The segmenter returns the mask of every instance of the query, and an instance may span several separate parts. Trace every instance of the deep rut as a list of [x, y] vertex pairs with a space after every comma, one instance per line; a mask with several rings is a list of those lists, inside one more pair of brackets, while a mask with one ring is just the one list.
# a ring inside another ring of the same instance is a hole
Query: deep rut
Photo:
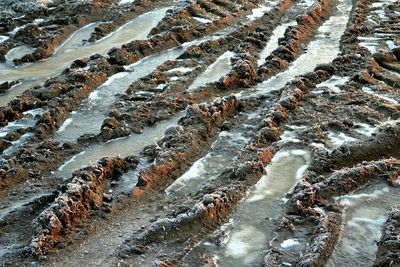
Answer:
[[[47, 266], [318, 266], [400, 265], [398, 245], [392, 238], [398, 234], [396, 197], [399, 180], [399, 112], [400, 56], [397, 19], [400, 10], [398, 1], [334, 0], [300, 1], [210, 1], [161, 1], [150, 4], [145, 1], [103, 1], [82, 3], [44, 4], [39, 8], [32, 2], [30, 14], [13, 20], [0, 19], [0, 60], [5, 61], [0, 67], [0, 124], [0, 148], [2, 152], [0, 166], [0, 263], [6, 266], [37, 264]], [[4, 17], [25, 13], [13, 4]], [[67, 17], [76, 14], [84, 7], [88, 15], [72, 21]], [[104, 13], [105, 7], [110, 10], [108, 17]], [[370, 204], [378, 196], [381, 201]]]

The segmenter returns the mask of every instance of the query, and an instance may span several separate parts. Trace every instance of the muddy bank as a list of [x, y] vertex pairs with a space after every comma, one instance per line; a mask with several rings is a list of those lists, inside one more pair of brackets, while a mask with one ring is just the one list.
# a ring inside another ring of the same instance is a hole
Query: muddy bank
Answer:
[[[248, 222], [262, 220], [261, 225], [268, 228], [252, 241], [259, 265], [272, 266], [283, 265], [318, 266], [340, 263], [352, 254], [340, 253], [351, 239], [357, 249], [365, 239], [345, 236], [364, 222], [375, 233], [349, 263], [353, 264], [364, 251], [369, 255], [362, 262], [372, 262], [376, 247], [372, 239], [379, 239], [378, 227], [384, 223], [384, 212], [389, 206], [374, 206], [379, 218], [364, 216], [370, 196], [385, 198], [388, 204], [398, 185], [398, 125], [400, 95], [397, 91], [399, 76], [399, 56], [396, 38], [388, 40], [386, 35], [397, 31], [393, 22], [399, 5], [389, 3], [357, 1], [352, 10], [350, 1], [301, 1], [294, 3], [285, 0], [280, 2], [249, 2], [213, 1], [176, 2], [145, 40], [137, 40], [110, 50], [107, 55], [93, 55], [76, 60], [61, 74], [26, 92], [3, 108], [1, 113], [0, 150], [2, 149], [0, 207], [4, 215], [0, 221], [0, 239], [6, 246], [0, 250], [0, 262], [52, 265], [137, 265], [228, 266], [231, 258], [216, 251], [226, 246], [246, 244], [240, 224], [236, 219], [249, 213]], [[293, 171], [293, 181], [278, 180], [289, 184], [283, 189], [269, 186], [259, 189], [274, 160], [284, 162], [281, 156], [285, 151], [312, 152], [313, 162]], [[103, 2], [112, 9], [108, 22], [102, 22], [91, 36], [93, 41], [100, 40], [141, 12], [152, 9], [147, 1], [120, 5], [119, 1]], [[397, 261], [392, 238], [396, 233], [396, 208], [390, 212], [380, 238], [375, 266], [389, 265], [386, 259]], [[254, 185], [266, 195], [267, 209], [261, 203], [254, 212], [243, 213], [242, 203], [253, 202], [254, 196], [248, 194]], [[271, 39], [274, 48], [260, 68], [257, 59]], [[271, 35], [283, 22], [287, 28], [283, 38]], [[10, 81], [0, 86], [2, 90], [13, 90], [19, 83]], [[377, 193], [369, 191], [378, 180], [383, 189]], [[185, 109], [187, 113], [178, 122], [178, 113]], [[101, 159], [106, 153], [123, 156]], [[24, 75], [22, 65], [13, 75]], [[20, 26], [25, 23], [22, 17], [13, 24]], [[38, 29], [45, 25], [46, 21], [36, 21]], [[373, 25], [378, 18], [383, 25]], [[87, 167], [81, 167], [89, 162], [97, 162]], [[87, 121], [87, 127], [78, 128]]]
[[386, 221], [382, 230], [382, 236], [378, 244], [378, 250], [376, 256], [375, 263], [374, 261], [374, 266], [395, 266], [400, 264], [400, 261], [398, 248], [399, 244], [398, 235], [400, 225], [399, 224], [399, 216], [400, 214], [398, 208], [393, 208], [389, 213]]
[[[258, 18], [248, 23], [239, 30], [229, 34], [188, 48], [176, 61], [172, 61], [162, 65], [150, 75], [132, 84], [127, 92], [122, 96], [120, 101], [115, 105], [107, 121], [114, 121], [115, 130], [111, 131], [113, 135], [109, 136], [110, 131], [107, 127], [98, 137], [89, 137], [104, 141], [112, 137], [124, 136], [156, 122], [174, 115], [180, 110], [186, 107], [188, 103], [200, 102], [204, 99], [225, 95], [242, 86], [248, 87], [251, 83], [244, 84], [243, 76], [257, 78], [253, 65], [257, 54], [271, 33], [274, 25], [278, 23], [284, 15], [286, 10], [291, 8], [293, 2], [287, 1], [282, 1], [270, 11]], [[221, 55], [221, 51], [234, 51], [234, 56], [230, 58], [232, 68], [236, 71], [242, 69], [240, 78], [231, 79], [229, 89], [227, 86], [222, 92], [218, 85], [228, 78], [222, 76], [217, 82], [205, 83], [198, 83], [200, 73], [204, 70], [204, 66], [208, 66], [207, 71], [226, 54]], [[294, 9], [290, 12], [297, 14], [302, 12]], [[267, 21], [271, 24], [267, 27], [261, 26]], [[246, 61], [241, 60], [243, 56], [247, 57]]]
[[68, 144], [58, 145], [60, 144], [49, 141], [45, 141], [31, 147], [27, 147], [20, 150], [12, 157], [6, 157], [1, 160], [0, 179], [0, 189], [2, 189], [16, 185], [29, 179], [42, 179], [48, 175], [50, 171], [60, 164], [62, 162], [66, 160], [73, 154], [78, 153], [79, 150], [76, 145]]
[[5, 12], [10, 11], [9, 15], [13, 14], [22, 18], [17, 20], [5, 17], [7, 16], [2, 17], [2, 26], [0, 33], [6, 33], [10, 35], [10, 38], [0, 46], [0, 61], [5, 61], [5, 56], [10, 49], [23, 45], [28, 45], [34, 49], [34, 52], [13, 60], [16, 65], [29, 62], [34, 62], [51, 56], [57, 47], [64, 41], [74, 32], [80, 28], [92, 22], [103, 19], [108, 15], [103, 11], [116, 8], [110, 1], [82, 2], [66, 2], [62, 3], [58, 1], [46, 3], [41, 3], [33, 1], [26, 1], [20, 4], [15, 3], [10, 3], [3, 9]]
[[230, 96], [213, 102], [209, 104], [201, 104], [192, 106], [187, 109], [187, 115], [179, 120], [177, 127], [167, 129], [164, 138], [159, 141], [155, 145], [145, 148], [144, 153], [150, 161], [156, 162], [139, 174], [137, 186], [132, 191], [133, 196], [138, 196], [149, 190], [165, 185], [172, 178], [182, 173], [182, 169], [186, 168], [190, 165], [200, 156], [204, 153], [204, 149], [208, 147], [210, 142], [214, 138], [226, 119], [234, 116], [237, 111], [239, 104], [236, 97]]
[[75, 173], [69, 182], [61, 187], [60, 194], [49, 207], [40, 214], [33, 222], [34, 232], [30, 246], [32, 255], [36, 256], [41, 255], [52, 250], [58, 244], [64, 240], [73, 229], [76, 224], [87, 217], [90, 211], [103, 208], [107, 209], [107, 203], [111, 202], [112, 198], [107, 191], [112, 180], [115, 179], [128, 169], [136, 167], [138, 160], [134, 157], [130, 157], [125, 159], [119, 158], [104, 158], [95, 164], [79, 170]]

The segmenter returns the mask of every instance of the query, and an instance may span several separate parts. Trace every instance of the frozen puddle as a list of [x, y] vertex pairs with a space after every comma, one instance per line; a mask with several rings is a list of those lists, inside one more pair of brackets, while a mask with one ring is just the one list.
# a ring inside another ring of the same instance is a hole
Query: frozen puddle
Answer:
[[[17, 95], [22, 93], [24, 88], [29, 88], [33, 79], [36, 83], [43, 84], [46, 79], [53, 77], [59, 74], [75, 60], [81, 58], [97, 53], [104, 54], [114, 47], [119, 47], [123, 44], [135, 40], [145, 39], [150, 32], [152, 28], [156, 26], [163, 17], [168, 8], [163, 8], [142, 14], [121, 27], [116, 31], [105, 37], [97, 42], [79, 46], [78, 50], [75, 44], [82, 43], [82, 38], [87, 38], [88, 34], [93, 31], [94, 24], [85, 27], [76, 33], [62, 45], [58, 49], [52, 57], [35, 63], [22, 65], [17, 68], [11, 67], [5, 64], [0, 64], [0, 71], [2, 75], [0, 78], [0, 84], [6, 81], [20, 80], [26, 86], [21, 86], [21, 91], [9, 95], [8, 92], [0, 97], [1, 103], [3, 106], [13, 99], [17, 93]], [[10, 91], [15, 91], [16, 88]]]
[[229, 51], [227, 51], [223, 54], [212, 64], [197, 78], [195, 79], [193, 83], [189, 86], [188, 91], [193, 91], [200, 87], [205, 85], [208, 83], [215, 82], [219, 80], [219, 79], [229, 73], [231, 69], [231, 59], [235, 54], [236, 53]]
[[129, 4], [135, 2], [135, 0], [121, 0], [118, 2], [118, 6], [119, 5]]
[[379, 98], [389, 102], [392, 104], [397, 105], [399, 104], [399, 102], [392, 98], [388, 95], [381, 94], [375, 93], [373, 89], [369, 87], [365, 86], [362, 89], [363, 92], [373, 95]]
[[214, 22], [212, 20], [200, 17], [192, 17], [193, 19], [201, 23], [206, 24]]
[[265, 62], [265, 58], [269, 56], [274, 50], [278, 48], [279, 44], [278, 43], [278, 39], [284, 36], [285, 30], [286, 32], [287, 27], [292, 26], [298, 24], [294, 21], [291, 22], [282, 24], [276, 27], [272, 33], [270, 39], [265, 47], [260, 53], [259, 58], [256, 65], [260, 66]]
[[8, 40], [10, 37], [2, 35], [0, 35], [0, 44]]
[[287, 143], [291, 143], [289, 142], [296, 143], [300, 143], [301, 141], [297, 132], [297, 130], [301, 130], [307, 128], [307, 126], [306, 126], [287, 125], [284, 127], [286, 128], [283, 132], [280, 138], [281, 139], [280, 142]]
[[350, 77], [343, 77], [334, 75], [329, 79], [321, 83], [316, 86], [316, 90], [311, 91], [316, 94], [320, 94], [324, 92], [323, 88], [326, 87], [328, 88], [335, 93], [337, 93], [337, 94], [342, 92], [340, 88], [340, 86], [341, 86], [347, 83], [350, 79]]
[[[388, 49], [386, 48], [392, 49], [396, 46], [393, 40], [397, 33], [382, 33], [378, 34], [373, 34], [373, 36], [362, 36], [358, 37], [359, 41], [360, 41], [359, 45], [369, 50], [371, 54], [375, 53], [380, 49]], [[366, 18], [366, 23], [373, 28], [375, 27], [379, 27], [386, 22], [388, 22], [392, 19], [386, 15], [384, 11], [386, 5], [391, 4], [397, 2], [394, 0], [385, 1], [387, 0], [377, 1], [372, 3], [370, 8], [369, 13]]]
[[328, 134], [329, 141], [333, 146], [334, 147], [338, 147], [347, 142], [351, 142], [356, 141], [356, 139], [342, 132], [331, 132], [331, 130]]
[[131, 134], [130, 136], [111, 140], [103, 144], [95, 144], [88, 147], [82, 152], [74, 156], [68, 161], [63, 164], [53, 175], [67, 178], [71, 176], [72, 171], [81, 168], [82, 166], [97, 162], [101, 158], [105, 156], [113, 157], [118, 156], [125, 157], [131, 155], [138, 154], [148, 145], [154, 144], [158, 140], [163, 137], [165, 131], [168, 127], [176, 125], [180, 117], [177, 116], [169, 120], [161, 122], [154, 127], [149, 128], [145, 128], [142, 134]]
[[354, 130], [357, 132], [368, 137], [371, 137], [375, 132], [376, 134], [376, 127], [373, 126], [369, 124], [365, 123], [361, 123], [357, 122], [359, 123], [354, 123], [354, 124], [357, 128]]
[[[35, 126], [38, 116], [41, 116], [44, 112], [44, 110], [40, 108], [36, 109], [30, 110], [23, 113], [23, 118], [17, 121], [11, 122], [0, 130], [0, 138], [6, 137], [10, 133], [15, 131], [19, 129], [28, 129]], [[17, 140], [11, 142], [11, 146], [3, 151], [2, 155], [11, 155], [14, 151], [28, 140], [34, 134], [31, 132], [27, 132], [21, 135]]]
[[[149, 74], [160, 65], [166, 61], [175, 59], [180, 55], [191, 45], [202, 42], [205, 38], [183, 44], [182, 46], [165, 51], [160, 54], [147, 57], [127, 67], [127, 72], [121, 72], [112, 76], [102, 85], [90, 94], [87, 100], [85, 100], [77, 111], [71, 113], [70, 117], [65, 121], [56, 134], [55, 139], [62, 142], [76, 142], [77, 138], [84, 134], [90, 134], [94, 135], [99, 133], [102, 124], [109, 112], [111, 107], [117, 99], [118, 95], [124, 93], [133, 82]], [[176, 71], [189, 71], [189, 68], [177, 68]], [[90, 120], [90, 124], [86, 123]]]
[[288, 70], [283, 72], [260, 84], [256, 88], [259, 94], [264, 94], [284, 87], [286, 83], [293, 79], [296, 76], [313, 70], [317, 65], [331, 62], [340, 51], [340, 39], [343, 33], [346, 28], [352, 6], [352, 2], [349, 0], [341, 0], [336, 8], [333, 15], [319, 27], [317, 34], [314, 41], [311, 41], [307, 47], [307, 51], [294, 61], [291, 65]]
[[165, 190], [168, 195], [171, 194], [176, 193], [188, 195], [197, 191], [203, 185], [209, 181], [209, 180], [217, 178], [221, 171], [231, 164], [237, 154], [237, 151], [244, 147], [250, 139], [243, 137], [240, 133], [234, 134], [229, 132], [223, 131], [219, 135], [216, 141], [211, 145], [211, 151], [204, 157], [196, 161], [187, 172], [177, 179]]
[[[215, 253], [218, 259], [218, 266], [225, 266], [229, 267], [240, 266], [261, 266], [265, 249], [267, 249], [275, 228], [275, 224], [281, 215], [284, 208], [284, 202], [283, 198], [287, 192], [291, 191], [298, 179], [300, 179], [307, 168], [310, 161], [310, 152], [303, 150], [279, 151], [273, 158], [271, 162], [266, 168], [267, 174], [260, 179], [260, 180], [249, 193], [247, 198], [243, 203], [239, 205], [229, 224], [224, 225], [223, 229], [226, 235], [221, 245], [208, 243], [204, 243], [212, 253]], [[296, 240], [288, 240], [282, 246], [292, 246], [296, 245]]]
[[14, 60], [14, 59], [18, 59], [22, 57], [27, 54], [29, 54], [35, 51], [35, 48], [31, 47], [27, 45], [22, 45], [9, 50], [8, 52], [5, 56], [6, 60], [10, 62]]
[[389, 187], [385, 182], [382, 182], [369, 185], [365, 188], [351, 194], [337, 198], [341, 203], [346, 206], [346, 224], [341, 239], [332, 256], [327, 266], [332, 267], [351, 266], [372, 266], [375, 258], [375, 254], [377, 250], [377, 243], [381, 236], [381, 228], [385, 221], [387, 213], [394, 204], [398, 202], [398, 196], [399, 192], [397, 188]]

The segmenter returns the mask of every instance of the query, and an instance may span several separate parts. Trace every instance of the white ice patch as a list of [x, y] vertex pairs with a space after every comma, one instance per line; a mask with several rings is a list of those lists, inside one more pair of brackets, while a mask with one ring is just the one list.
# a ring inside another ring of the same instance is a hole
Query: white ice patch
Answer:
[[393, 40], [389, 40], [385, 42], [387, 43], [385, 44], [389, 47], [388, 48], [392, 50], [393, 49], [397, 47]]
[[280, 246], [283, 248], [287, 248], [301, 244], [295, 239], [286, 239], [288, 240], [284, 240], [281, 244]]
[[347, 206], [349, 206], [357, 200], [364, 199], [377, 199], [386, 194], [390, 191], [388, 188], [381, 188], [383, 189], [375, 190], [371, 193], [367, 193], [349, 194], [344, 196], [336, 197], [335, 200], [338, 200], [343, 204]]
[[35, 24], [36, 24], [36, 25], [41, 23], [45, 21], [44, 19], [36, 19], [32, 22]]
[[[328, 80], [323, 82], [316, 86], [319, 88], [327, 87], [331, 90], [336, 93], [340, 93], [341, 91], [342, 90], [338, 87], [343, 85], [346, 83], [350, 80], [350, 77], [342, 77], [334, 75], [329, 79]], [[314, 93], [321, 93], [324, 91], [322, 90], [316, 90], [318, 91], [314, 91]]]
[[214, 22], [212, 20], [200, 17], [192, 17], [192, 18], [201, 23], [202, 23], [206, 24]]
[[257, 60], [257, 65], [260, 66], [265, 62], [265, 58], [269, 56], [277, 47], [278, 49], [278, 39], [284, 36], [285, 31], [289, 26], [296, 25], [296, 24], [295, 20], [291, 22], [287, 23], [277, 26], [272, 33], [272, 34], [267, 44], [264, 48], [260, 53], [258, 61]]
[[291, 131], [285, 130], [281, 136], [280, 138], [281, 138], [280, 142], [286, 143], [290, 143], [290, 142], [294, 143], [298, 143], [302, 141], [301, 140], [297, 138], [297, 134], [295, 132]]
[[122, 5], [132, 3], [136, 1], [134, 0], [120, 0], [118, 3], [118, 5]]
[[252, 14], [248, 15], [247, 18], [248, 19], [251, 21], [253, 21], [257, 19], [262, 17], [265, 13], [271, 11], [272, 9], [272, 7], [271, 6], [259, 5], [259, 7], [252, 10]]
[[[281, 151], [275, 154], [270, 163], [266, 169], [266, 174], [258, 181], [253, 190], [248, 197], [247, 202], [252, 202], [259, 201], [272, 196], [285, 193], [295, 184], [296, 180], [300, 179], [306, 170], [310, 161], [310, 157], [309, 152], [302, 150], [293, 150], [289, 151]], [[281, 179], [281, 177], [285, 177], [285, 179]]]
[[312, 142], [311, 144], [310, 142], [310, 146], [312, 147], [319, 148], [327, 149], [325, 145], [321, 143]]
[[10, 37], [2, 35], [0, 35], [0, 43], [2, 43], [9, 39]]
[[71, 118], [67, 118], [61, 126], [58, 131], [58, 133], [63, 132], [68, 126], [68, 125], [72, 123], [73, 119]]
[[260, 114], [257, 112], [253, 112], [248, 114], [247, 113], [247, 117], [250, 121], [252, 119], [256, 119], [261, 118]]
[[395, 100], [387, 96], [379, 94], [374, 92], [370, 87], [364, 86], [362, 89], [363, 92], [370, 94], [387, 101], [393, 104], [397, 105], [399, 104], [398, 101]]
[[306, 7], [310, 7], [314, 4], [314, 0], [301, 0], [303, 1], [299, 2], [299, 5]]
[[298, 126], [300, 125], [291, 125], [287, 124], [286, 127], [287, 127], [294, 130], [303, 129], [307, 128], [307, 126], [302, 125]]
[[21, 26], [14, 28], [14, 30], [8, 33], [11, 35], [14, 35], [21, 29], [25, 28], [26, 26], [25, 24], [24, 26]]
[[301, 180], [301, 179], [308, 168], [309, 166], [310, 165], [306, 164], [302, 166], [297, 170], [296, 174], [296, 178], [294, 178], [298, 181]]
[[190, 72], [194, 70], [194, 68], [184, 67], [177, 67], [179, 68], [174, 68], [167, 71], [167, 73], [177, 72], [186, 73]]
[[360, 46], [365, 48], [372, 54], [376, 52], [377, 52], [379, 44], [378, 42], [360, 42], [359, 44]]
[[281, 136], [281, 138], [280, 142], [289, 143], [287, 142], [298, 143], [302, 141], [299, 139], [297, 134], [296, 131], [297, 130], [305, 129], [306, 127], [306, 126], [288, 125], [285, 126], [290, 129], [292, 130], [285, 130]]
[[336, 146], [340, 146], [346, 142], [351, 142], [356, 141], [356, 139], [347, 135], [346, 134], [341, 132], [339, 133], [333, 132], [329, 132], [328, 134], [328, 138], [331, 140], [332, 144]]
[[361, 134], [369, 137], [373, 135], [372, 134], [376, 132], [376, 127], [370, 125], [366, 123], [355, 123], [353, 124], [360, 127], [356, 129], [357, 132]]
[[114, 81], [121, 78], [126, 76], [129, 75], [129, 72], [122, 72], [115, 74], [108, 78], [106, 82], [104, 82], [102, 86], [106, 86], [110, 85]]
[[237, 259], [243, 259], [244, 263], [250, 263], [254, 259], [253, 252], [259, 250], [259, 248], [264, 246], [265, 242], [265, 235], [252, 226], [245, 226], [239, 231], [233, 233], [228, 242], [226, 248], [225, 255]]
[[167, 84], [163, 83], [159, 84], [158, 84], [156, 88], [158, 90], [164, 90], [167, 86]]
[[39, 108], [35, 108], [37, 109], [33, 109], [23, 112], [23, 115], [30, 115], [34, 117], [38, 115], [40, 116], [43, 115], [45, 111], [43, 110], [45, 109]]
[[188, 91], [193, 91], [201, 86], [205, 85], [208, 83], [217, 81], [222, 77], [226, 75], [231, 69], [231, 64], [230, 60], [235, 54], [234, 52], [230, 51], [226, 51], [226, 52], [219, 57], [218, 57], [216, 61], [212, 64], [193, 82], [188, 89]]

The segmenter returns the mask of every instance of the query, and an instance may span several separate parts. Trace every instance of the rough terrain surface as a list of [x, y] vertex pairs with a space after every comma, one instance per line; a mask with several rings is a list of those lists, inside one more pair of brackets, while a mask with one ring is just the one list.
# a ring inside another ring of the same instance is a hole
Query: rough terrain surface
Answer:
[[400, 266], [400, 216], [398, 190], [400, 184], [400, 2], [395, 0], [192, 0], [188, 1], [106, 0], [3, 0], [0, 7], [0, 266], [320, 266]]

